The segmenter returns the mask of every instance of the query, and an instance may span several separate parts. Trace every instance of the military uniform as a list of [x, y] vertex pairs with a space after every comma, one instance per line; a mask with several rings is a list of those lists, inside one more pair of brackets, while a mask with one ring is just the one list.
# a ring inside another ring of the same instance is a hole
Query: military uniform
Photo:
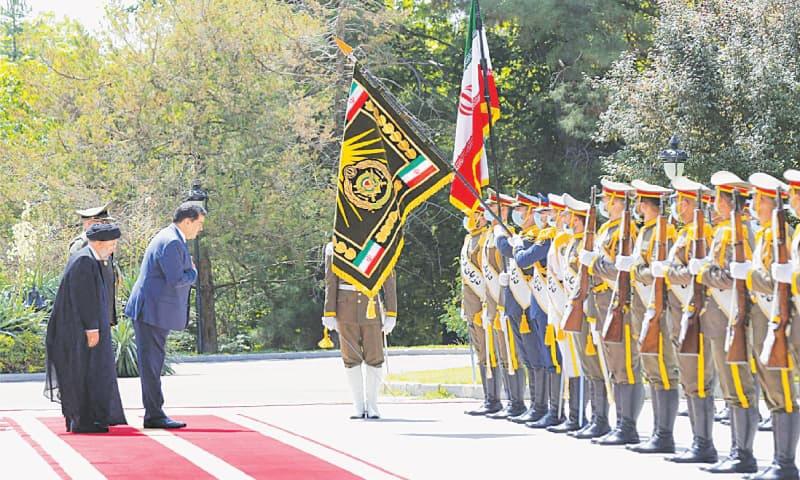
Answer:
[[[380, 418], [377, 406], [377, 398], [382, 379], [382, 366], [384, 361], [383, 338], [383, 329], [388, 322], [394, 324], [397, 314], [396, 278], [393, 271], [383, 284], [383, 315], [386, 319], [384, 325], [374, 308], [373, 300], [361, 293], [352, 285], [339, 278], [332, 270], [333, 251], [332, 244], [327, 245], [325, 259], [326, 270], [325, 279], [325, 307], [324, 318], [335, 319], [335, 328], [339, 332], [341, 353], [348, 379], [354, 398], [355, 414], [353, 418]], [[361, 367], [362, 362], [366, 364], [366, 392]]]
[[[572, 342], [576, 351], [582, 375], [588, 383], [589, 389], [589, 401], [591, 405], [592, 413], [589, 423], [579, 430], [569, 433], [570, 436], [581, 439], [597, 438], [606, 435], [610, 430], [608, 418], [609, 404], [604, 369], [597, 350], [601, 348], [593, 333], [598, 327], [596, 320], [597, 316], [595, 304], [589, 295], [586, 300], [584, 306], [585, 318], [581, 325], [581, 332], [572, 333]], [[584, 232], [572, 234], [564, 250], [564, 254], [560, 262], [563, 269], [565, 289], [570, 297], [579, 287], [579, 266], [578, 257], [584, 246]], [[564, 194], [564, 201], [571, 215], [582, 217], [585, 223], [589, 207], [587, 203], [576, 200], [568, 194]]]
[[[640, 443], [636, 424], [644, 402], [644, 392], [641, 376], [641, 364], [636, 333], [632, 329], [630, 310], [624, 312], [623, 338], [621, 343], [601, 341], [607, 364], [608, 371], [613, 387], [617, 418], [616, 427], [604, 437], [592, 441], [601, 445], [616, 445]], [[591, 262], [585, 262], [590, 257], [584, 253], [582, 263], [588, 265], [593, 284], [592, 296], [598, 316], [595, 321], [598, 326], [598, 334], [602, 333], [602, 326], [611, 305], [618, 273], [615, 262], [618, 251], [622, 225], [619, 218], [604, 223], [598, 230]], [[629, 185], [603, 180], [603, 195], [612, 198], [624, 198], [632, 189]], [[632, 221], [631, 235], [636, 237], [636, 228]]]
[[[683, 355], [679, 353], [679, 338], [683, 312], [691, 303], [694, 278], [688, 270], [688, 264], [692, 257], [691, 252], [692, 241], [695, 236], [693, 222], [689, 222], [678, 231], [675, 241], [671, 248], [662, 270], [670, 290], [669, 301], [669, 310], [671, 337], [677, 353], [680, 381], [689, 406], [689, 414], [693, 432], [693, 442], [690, 448], [682, 453], [666, 459], [676, 463], [716, 463], [717, 453], [713, 443], [712, 433], [714, 418], [714, 407], [713, 390], [715, 375], [711, 345], [710, 337], [716, 337], [720, 328], [724, 331], [726, 320], [713, 298], [706, 298], [705, 308], [700, 318], [700, 340], [699, 355]], [[672, 186], [677, 192], [678, 198], [686, 198], [690, 201], [696, 201], [698, 190], [707, 191], [706, 186], [679, 176], [672, 181]], [[706, 224], [702, 236], [708, 246], [711, 242], [712, 228]]]
[[[705, 470], [714, 473], [754, 473], [757, 469], [756, 460], [753, 454], [753, 444], [758, 425], [758, 399], [755, 376], [751, 366], [756, 367], [751, 358], [751, 365], [727, 364], [726, 332], [713, 331], [708, 334], [713, 359], [725, 401], [730, 411], [731, 442], [732, 446], [731, 455]], [[736, 319], [736, 312], [731, 310], [735, 301], [734, 280], [730, 273], [729, 267], [734, 253], [734, 238], [731, 218], [727, 218], [714, 225], [712, 242], [706, 260], [691, 260], [699, 265], [689, 267], [699, 271], [698, 281], [709, 288], [706, 290], [723, 312], [728, 324], [732, 325]], [[742, 188], [746, 183], [730, 172], [721, 171], [714, 174], [710, 181], [716, 188], [718, 196], [726, 195], [717, 202], [723, 202], [725, 197], [732, 203], [734, 188], [746, 194], [747, 190]], [[746, 257], [750, 259], [752, 255], [750, 229], [743, 221], [744, 237], [742, 241]], [[752, 337], [751, 330], [747, 336]]]
[[[560, 413], [561, 383], [561, 354], [552, 331], [547, 339], [547, 285], [546, 260], [555, 232], [553, 226], [540, 229], [534, 228], [522, 233], [523, 237], [513, 250], [513, 257], [513, 263], [520, 269], [516, 271], [521, 274], [519, 282], [524, 282], [528, 292], [528, 306], [522, 327], [525, 354], [535, 372], [537, 401], [542, 401], [546, 412], [542, 417], [526, 424], [532, 428], [546, 428], [560, 424], [563, 420]], [[539, 198], [539, 212], [550, 208], [546, 200]], [[520, 202], [527, 200], [532, 203], [532, 198], [521, 194]]]
[[[746, 278], [748, 288], [755, 298], [755, 304], [751, 310], [751, 323], [753, 331], [753, 347], [757, 370], [757, 376], [763, 391], [772, 416], [773, 430], [773, 439], [775, 447], [773, 463], [767, 470], [749, 478], [760, 479], [785, 478], [797, 478], [797, 469], [795, 465], [795, 454], [800, 434], [800, 418], [797, 411], [797, 392], [792, 379], [792, 368], [780, 369], [768, 369], [760, 360], [772, 316], [774, 284], [771, 272], [774, 259], [772, 240], [774, 233], [771, 221], [762, 225], [756, 233], [751, 264], [731, 263], [731, 273], [736, 278], [740, 278], [743, 265], [747, 269]], [[757, 173], [750, 176], [748, 180], [756, 188], [754, 201], [758, 203], [769, 198], [775, 200], [778, 188], [787, 193], [789, 186], [772, 177], [762, 173]], [[787, 236], [791, 238], [790, 230], [787, 224]]]
[[[502, 408], [499, 395], [500, 382], [499, 380], [500, 372], [496, 365], [496, 360], [492, 360], [493, 367], [491, 373], [487, 374], [487, 357], [490, 353], [486, 346], [486, 334], [483, 327], [483, 307], [486, 297], [486, 287], [481, 269], [481, 255], [487, 235], [487, 228], [482, 228], [473, 227], [465, 237], [461, 252], [460, 259], [462, 286], [462, 294], [461, 315], [468, 325], [469, 336], [471, 344], [478, 358], [479, 368], [484, 395], [484, 401], [483, 406], [465, 413], [472, 415], [483, 415], [495, 413]], [[483, 211], [482, 207], [478, 211], [479, 215]]]
[[[115, 219], [109, 215], [108, 208], [108, 203], [102, 206], [90, 208], [82, 210], [76, 210], [82, 221], [94, 220], [100, 223], [111, 223]], [[70, 258], [88, 245], [88, 239], [85, 231], [71, 241], [68, 250]], [[123, 277], [118, 265], [115, 261], [112, 255], [108, 261], [112, 275], [112, 280], [117, 288], [120, 284]], [[112, 325], [116, 325], [116, 317], [113, 317], [113, 321]]]
[[[566, 433], [579, 430], [586, 424], [585, 413], [589, 395], [586, 383], [582, 376], [578, 355], [578, 346], [572, 333], [567, 333], [560, 329], [565, 306], [568, 300], [565, 282], [564, 267], [561, 263], [572, 235], [555, 227], [552, 241], [547, 253], [546, 275], [547, 311], [547, 324], [545, 336], [545, 343], [549, 348], [553, 357], [556, 349], [560, 355], [554, 363], [556, 370], [566, 381], [566, 392], [560, 393], [568, 397], [568, 415], [562, 424], [546, 428], [553, 433]], [[559, 195], [549, 194], [548, 198], [550, 207], [556, 215], [568, 215], [563, 197]]]
[[[493, 231], [489, 231], [482, 254], [482, 268], [487, 285], [487, 293], [484, 324], [487, 330], [492, 329], [491, 335], [494, 339], [495, 351], [499, 358], [502, 369], [502, 376], [509, 401], [505, 408], [499, 412], [486, 416], [495, 419], [504, 419], [521, 415], [526, 412], [524, 396], [526, 378], [521, 367], [523, 364], [520, 350], [511, 327], [511, 323], [506, 312], [506, 305], [514, 307], [516, 303], [511, 295], [507, 295], [508, 291], [507, 285], [501, 285], [501, 274], [504, 270], [504, 261], [496, 245], [496, 237]], [[498, 196], [492, 191], [488, 202], [491, 206], [499, 201], [501, 206], [510, 207], [514, 205], [514, 198], [502, 194]]]
[[[660, 319], [659, 347], [656, 354], [641, 354], [643, 374], [650, 385], [652, 404], [654, 416], [654, 431], [649, 440], [637, 445], [630, 445], [628, 449], [640, 453], [674, 453], [675, 449], [673, 431], [679, 403], [678, 384], [678, 364], [674, 348], [671, 342], [668, 309], [666, 303]], [[632, 318], [632, 329], [636, 338], [640, 337], [645, 317], [653, 299], [653, 291], [655, 280], [650, 269], [651, 262], [656, 259], [657, 248], [669, 249], [676, 235], [675, 229], [671, 224], [666, 227], [666, 245], [658, 245], [658, 217], [644, 221], [636, 239], [632, 261], [631, 280], [633, 295], [631, 304]], [[671, 192], [671, 190], [635, 179], [631, 184], [636, 190], [636, 195], [641, 198], [661, 198]]]

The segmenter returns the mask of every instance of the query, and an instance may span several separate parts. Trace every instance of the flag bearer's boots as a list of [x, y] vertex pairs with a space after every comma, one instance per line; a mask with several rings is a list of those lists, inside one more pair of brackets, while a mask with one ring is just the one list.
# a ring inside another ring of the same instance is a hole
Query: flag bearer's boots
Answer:
[[637, 431], [637, 421], [644, 398], [644, 390], [641, 383], [633, 384], [618, 384], [614, 385], [615, 398], [618, 403], [619, 418], [615, 429], [605, 436], [592, 440], [592, 443], [600, 445], [622, 445], [637, 444], [641, 442]]
[[547, 414], [537, 421], [525, 424], [530, 428], [539, 429], [543, 429], [556, 426], [562, 423], [564, 419], [560, 412], [561, 404], [561, 374], [554, 372], [547, 372], [548, 406]]
[[544, 377], [545, 371], [541, 368], [528, 368], [528, 380], [531, 402], [530, 407], [521, 415], [507, 418], [514, 423], [524, 424], [537, 421], [546, 414], [546, 408], [544, 400], [545, 390], [544, 383], [545, 379]]
[[602, 437], [611, 431], [608, 419], [609, 406], [605, 384], [603, 380], [591, 380], [590, 384], [592, 412], [592, 421], [584, 428], [575, 432], [571, 432], [569, 435], [579, 439], [592, 439]]
[[484, 388], [484, 403], [476, 409], [466, 411], [465, 414], [473, 416], [483, 416], [499, 412], [503, 408], [499, 398], [499, 383], [496, 376], [500, 374], [498, 367], [492, 368], [492, 377], [488, 378], [486, 374], [486, 369], [485, 365], [481, 365], [480, 370], [481, 377]]

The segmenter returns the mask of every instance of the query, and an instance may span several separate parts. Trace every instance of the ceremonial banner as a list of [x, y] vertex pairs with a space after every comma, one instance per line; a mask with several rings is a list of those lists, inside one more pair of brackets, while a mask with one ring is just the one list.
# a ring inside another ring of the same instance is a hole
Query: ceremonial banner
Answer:
[[477, 206], [479, 201], [470, 188], [464, 184], [464, 180], [471, 185], [477, 193], [481, 195], [481, 189], [489, 184], [488, 164], [484, 148], [484, 139], [489, 135], [489, 113], [485, 99], [486, 85], [481, 67], [481, 54], [485, 55], [486, 67], [488, 74], [488, 90], [493, 124], [500, 116], [499, 101], [492, 70], [488, 47], [484, 33], [477, 0], [473, 0], [468, 24], [464, 60], [464, 70], [461, 85], [457, 119], [453, 165], [463, 179], [457, 176], [451, 185], [450, 202], [464, 213], [469, 215]]
[[403, 248], [402, 228], [410, 212], [452, 180], [449, 166], [438, 149], [415, 126], [416, 121], [409, 113], [402, 111], [396, 99], [378, 84], [377, 80], [356, 64], [347, 105], [338, 176], [337, 205], [333, 238], [334, 252], [332, 267], [335, 274], [353, 285], [366, 296], [374, 297], [395, 266]]

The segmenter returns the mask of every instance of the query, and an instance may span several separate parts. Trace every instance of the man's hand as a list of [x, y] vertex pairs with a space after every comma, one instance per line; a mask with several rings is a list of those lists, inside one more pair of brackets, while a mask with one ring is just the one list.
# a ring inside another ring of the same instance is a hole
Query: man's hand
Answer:
[[384, 318], [384, 322], [382, 327], [382, 331], [386, 334], [390, 334], [393, 330], [395, 328], [397, 319], [393, 316], [388, 315]]
[[509, 241], [510, 245], [515, 249], [524, 247], [524, 242], [522, 238], [518, 235], [514, 235]]
[[668, 269], [666, 263], [662, 261], [653, 261], [650, 265], [651, 274], [656, 278], [664, 278], [667, 270]]
[[634, 263], [635, 263], [636, 257], [634, 256], [629, 256], [617, 255], [615, 262], [615, 266], [617, 270], [625, 272], [630, 272]]
[[324, 327], [331, 331], [337, 330], [338, 324], [336, 317], [327, 316], [323, 316], [325, 317], [322, 317], [322, 323]]
[[505, 229], [500, 225], [499, 224], [495, 224], [493, 229], [494, 235], [496, 239], [502, 237], [507, 237], [507, 233]]
[[586, 267], [590, 267], [595, 260], [599, 256], [596, 252], [587, 250], [582, 250], [579, 255], [579, 262]]
[[501, 287], [507, 287], [509, 284], [509, 274], [505, 272], [504, 272], [499, 275], [499, 283]]
[[771, 271], [773, 279], [778, 282], [787, 284], [791, 284], [793, 276], [792, 265], [787, 263], [773, 263], [771, 267]]
[[699, 275], [700, 272], [705, 266], [708, 260], [704, 259], [693, 258], [689, 260], [688, 267], [689, 272], [693, 275]]
[[730, 271], [731, 275], [734, 279], [741, 280], [747, 280], [747, 277], [752, 265], [750, 261], [744, 262], [730, 262]]
[[89, 348], [94, 348], [99, 342], [100, 337], [99, 336], [99, 330], [86, 330], [87, 343]]

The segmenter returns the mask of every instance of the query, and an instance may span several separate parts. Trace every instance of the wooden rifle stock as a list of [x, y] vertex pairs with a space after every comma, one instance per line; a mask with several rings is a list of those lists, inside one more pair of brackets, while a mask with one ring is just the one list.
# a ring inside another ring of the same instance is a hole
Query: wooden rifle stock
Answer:
[[[630, 310], [630, 296], [631, 290], [630, 275], [630, 271], [619, 271], [617, 274], [616, 283], [617, 287], [613, 293], [611, 303], [605, 319], [602, 332], [604, 341], [610, 343], [622, 343], [624, 335], [624, 321], [625, 313]], [[619, 251], [622, 256], [630, 256], [632, 252], [631, 225], [631, 203], [630, 196], [626, 194], [625, 199], [625, 207], [622, 218], [620, 245]]]
[[[581, 264], [578, 273], [579, 281], [578, 288], [573, 292], [568, 304], [561, 327], [564, 332], [581, 333], [585, 314], [583, 305], [589, 293], [590, 287], [590, 281], [588, 267]], [[583, 239], [583, 250], [592, 251], [594, 248], [594, 239], [596, 231], [597, 213], [597, 209], [595, 204], [596, 198], [596, 187], [593, 186], [591, 192], [591, 202]]]
[[[693, 293], [689, 303], [685, 308], [681, 321], [681, 328], [679, 338], [679, 354], [688, 355], [698, 355], [700, 347], [700, 318], [704, 309], [705, 295], [705, 287], [697, 281], [697, 276], [692, 275], [692, 283]], [[706, 256], [705, 233], [705, 216], [702, 203], [702, 191], [698, 190], [696, 207], [694, 213], [694, 236], [692, 246], [692, 258], [701, 259]]]
[[[768, 329], [761, 357], [762, 362], [768, 369], [783, 369], [788, 368], [788, 342], [786, 330], [790, 322], [790, 284], [774, 281], [774, 288], [772, 314], [768, 322]], [[787, 232], [786, 216], [783, 204], [781, 187], [777, 191], [776, 200], [773, 244], [776, 262], [782, 264], [788, 263]]]
[[[665, 278], [654, 278], [654, 283], [643, 320], [639, 343], [640, 353], [644, 355], [657, 355], [659, 351], [661, 334], [661, 321], [664, 311], [667, 293]], [[660, 212], [657, 222], [656, 229], [657, 239], [655, 247], [655, 260], [662, 262], [666, 260], [668, 248], [667, 241], [667, 232], [668, 222], [665, 209], [665, 203], [663, 195], [660, 199]]]
[[[734, 279], [734, 298], [732, 305], [734, 309], [728, 332], [726, 362], [736, 364], [748, 364], [751, 358], [750, 343], [748, 339], [748, 333], [750, 301], [745, 280]], [[742, 219], [743, 202], [740, 194], [735, 189], [733, 194], [734, 206], [731, 223], [733, 256], [735, 262], [741, 263], [746, 261], [744, 245], [744, 233]]]

